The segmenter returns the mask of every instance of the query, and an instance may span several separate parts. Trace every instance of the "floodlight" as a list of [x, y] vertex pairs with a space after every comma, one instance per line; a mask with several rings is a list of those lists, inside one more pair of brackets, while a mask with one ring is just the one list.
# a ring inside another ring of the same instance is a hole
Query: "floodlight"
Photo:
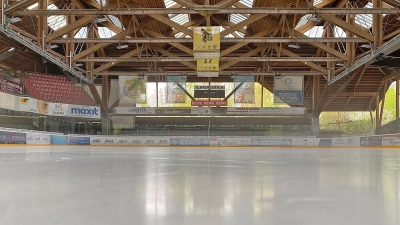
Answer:
[[9, 23], [14, 23], [22, 21], [22, 19], [18, 17], [15, 17], [11, 18], [6, 18], [5, 21]]
[[58, 45], [47, 45], [46, 48], [49, 49], [53, 49], [58, 48]]
[[311, 17], [307, 17], [307, 20], [310, 21], [316, 22], [319, 23], [323, 20], [319, 17], [309, 16]]
[[117, 49], [124, 49], [130, 47], [127, 45], [119, 45], [118, 44]]
[[400, 17], [399, 17], [395, 20], [400, 20]]
[[74, 65], [78, 67], [83, 66], [83, 63], [75, 63]]
[[372, 45], [368, 44], [364, 44], [359, 47], [371, 49], [372, 47]]
[[301, 47], [299, 45], [295, 44], [289, 44], [288, 47], [291, 48], [298, 49]]
[[95, 23], [100, 23], [108, 21], [107, 18], [103, 17], [101, 18], [97, 18], [92, 21]]

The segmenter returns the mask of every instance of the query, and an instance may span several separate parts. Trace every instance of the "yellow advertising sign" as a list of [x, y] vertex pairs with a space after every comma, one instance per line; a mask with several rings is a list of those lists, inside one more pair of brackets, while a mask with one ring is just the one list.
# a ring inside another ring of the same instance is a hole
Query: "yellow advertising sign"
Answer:
[[218, 26], [212, 26], [210, 27], [197, 27], [194, 29], [193, 48], [194, 51], [219, 51], [220, 49], [220, 27]]
[[197, 62], [197, 71], [199, 72], [203, 71], [204, 72], [215, 72], [219, 71], [219, 59], [198, 59]]

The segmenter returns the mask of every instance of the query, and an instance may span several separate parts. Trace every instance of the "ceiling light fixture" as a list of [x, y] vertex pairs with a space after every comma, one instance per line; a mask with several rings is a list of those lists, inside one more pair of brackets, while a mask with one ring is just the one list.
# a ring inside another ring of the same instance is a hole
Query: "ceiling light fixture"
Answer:
[[130, 47], [127, 45], [119, 45], [118, 44], [117, 49], [124, 49]]
[[107, 18], [103, 17], [101, 18], [97, 18], [93, 20], [94, 23], [98, 23], [107, 22], [108, 21]]
[[22, 19], [18, 17], [15, 17], [11, 18], [6, 18], [5, 21], [9, 23], [14, 23], [22, 21]]
[[49, 49], [53, 49], [58, 48], [58, 45], [47, 45], [46, 48]]
[[323, 20], [319, 17], [314, 16], [311, 16], [307, 17], [308, 22], [309, 21], [311, 21], [319, 23]]
[[301, 47], [297, 44], [289, 44], [288, 47], [291, 48], [295, 49], [299, 49]]
[[359, 47], [370, 49], [372, 48], [372, 45], [368, 44], [363, 44]]

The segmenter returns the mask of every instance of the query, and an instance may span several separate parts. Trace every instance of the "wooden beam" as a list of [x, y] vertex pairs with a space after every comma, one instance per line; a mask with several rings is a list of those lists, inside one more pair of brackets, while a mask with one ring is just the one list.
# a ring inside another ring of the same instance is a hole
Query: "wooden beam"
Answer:
[[239, 23], [232, 26], [228, 29], [225, 30], [220, 33], [221, 37], [223, 37], [233, 32], [238, 30], [239, 29], [244, 27], [249, 24], [261, 19], [269, 15], [265, 14], [262, 14], [260, 15], [252, 15], [247, 19]]
[[[160, 53], [165, 56], [172, 57], [176, 57], [176, 55], [164, 49], [159, 46], [155, 45], [151, 45], [151, 48], [156, 51]], [[197, 65], [195, 63], [187, 62], [178, 62], [194, 70], [197, 70]]]
[[[355, 44], [351, 43], [346, 43], [346, 51], [347, 59], [346, 59], [348, 67], [352, 65], [353, 65], [355, 56]], [[353, 26], [355, 25], [355, 15], [347, 14], [346, 17], [346, 22]], [[353, 33], [348, 30], [346, 32], [346, 37], [348, 38], [352, 38], [354, 37]], [[350, 8], [351, 4], [347, 4], [347, 7]]]
[[[179, 43], [171, 43], [169, 44], [185, 52], [190, 55], [193, 55], [193, 50]], [[164, 38], [167, 37], [155, 31], [151, 30], [147, 28], [141, 27], [143, 28], [139, 28], [143, 31], [154, 37], [159, 38]]]
[[[250, 51], [241, 55], [243, 57], [249, 57], [254, 55], [260, 52], [265, 50], [267, 48], [271, 46], [268, 44], [264, 44], [262, 45], [261, 45], [257, 48]], [[228, 62], [221, 65], [220, 66], [220, 71], [224, 70], [235, 64], [239, 63], [241, 61], [237, 60], [233, 60], [235, 61]]]
[[371, 34], [361, 29], [342, 20], [335, 16], [327, 15], [320, 15], [320, 17], [333, 24], [337, 26], [342, 28], [343, 30], [352, 32], [354, 34], [360, 37], [362, 37], [368, 40], [373, 41], [374, 41], [374, 36]]
[[313, 82], [312, 99], [313, 112], [315, 110], [316, 110], [318, 103], [320, 91], [320, 76], [313, 76], [312, 78]]
[[[328, 70], [327, 70], [316, 64], [311, 62], [301, 62], [303, 63], [311, 68], [321, 72], [324, 74], [328, 74]], [[282, 48], [281, 50], [282, 54], [292, 57], [300, 57], [300, 56], [286, 49]]]
[[[103, 65], [93, 70], [93, 73], [94, 75], [98, 73], [108, 69], [122, 62], [117, 61], [115, 62], [110, 62]], [[150, 47], [146, 46], [142, 45], [139, 49], [135, 49], [121, 56], [122, 57], [131, 57], [139, 54], [143, 51], [149, 48]]]
[[382, 96], [381, 106], [380, 107], [379, 122], [379, 127], [383, 126], [382, 125], [382, 123], [384, 108], [385, 102], [387, 89], [388, 83], [386, 80]]
[[241, 0], [223, 0], [215, 4], [218, 5], [219, 8], [225, 8], [230, 6], [240, 1]]
[[16, 1], [9, 5], [5, 7], [4, 11], [8, 14], [19, 10], [23, 8], [26, 8], [38, 2], [40, 0], [28, 0], [26, 1]]
[[193, 37], [193, 31], [189, 29], [187, 29], [187, 27], [181, 25], [171, 20], [167, 17], [162, 15], [148, 15], [151, 17], [169, 26], [170, 26], [175, 29], [192, 37]]
[[45, 37], [45, 41], [48, 42], [67, 33], [83, 26], [93, 21], [96, 17], [97, 16], [88, 15], [90, 16], [86, 16], [76, 21], [57, 30]]
[[[344, 60], [347, 60], [347, 57], [345, 55], [331, 47], [328, 46], [322, 43], [314, 42], [312, 42], [308, 43], [318, 48], [323, 50], [324, 51], [333, 55]], [[300, 32], [299, 32], [295, 30], [294, 33], [295, 36], [303, 38], [307, 38], [308, 36], [305, 35]]]

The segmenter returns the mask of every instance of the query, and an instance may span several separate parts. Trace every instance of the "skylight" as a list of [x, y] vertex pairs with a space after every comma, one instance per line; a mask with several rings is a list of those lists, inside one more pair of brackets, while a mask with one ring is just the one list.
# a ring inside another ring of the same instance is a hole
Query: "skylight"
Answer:
[[[355, 17], [355, 23], [360, 25], [365, 28], [370, 29], [372, 26], [372, 14], [357, 14]], [[371, 8], [373, 7], [371, 2], [367, 3], [364, 8]]]
[[[168, 14], [168, 16], [170, 19], [172, 21], [180, 25], [182, 25], [188, 22], [189, 22], [189, 18], [188, 14]], [[173, 6], [177, 4], [172, 0], [164, 0], [165, 7], [168, 8], [172, 7]], [[176, 34], [175, 33], [175, 37], [178, 37], [182, 35], [182, 33], [180, 32]], [[174, 29], [173, 27], [172, 29]]]
[[165, 7], [168, 8], [169, 8], [176, 4], [173, 0], [164, 0]]
[[[62, 15], [58, 15], [54, 16], [48, 16], [47, 22], [49, 27], [54, 30], [58, 30], [60, 28], [65, 26], [67, 22], [66, 20], [66, 16]], [[47, 9], [54, 10], [58, 10], [58, 7], [56, 5], [52, 4], [48, 6]]]
[[98, 31], [100, 38], [109, 38], [117, 34], [111, 30], [107, 27], [98, 27]]
[[322, 37], [323, 31], [324, 30], [323, 26], [314, 26], [313, 28], [305, 32], [304, 35], [306, 35], [310, 37]]
[[120, 20], [116, 17], [112, 15], [110, 15], [108, 16], [111, 22], [115, 25], [120, 28], [122, 28], [122, 26]]

